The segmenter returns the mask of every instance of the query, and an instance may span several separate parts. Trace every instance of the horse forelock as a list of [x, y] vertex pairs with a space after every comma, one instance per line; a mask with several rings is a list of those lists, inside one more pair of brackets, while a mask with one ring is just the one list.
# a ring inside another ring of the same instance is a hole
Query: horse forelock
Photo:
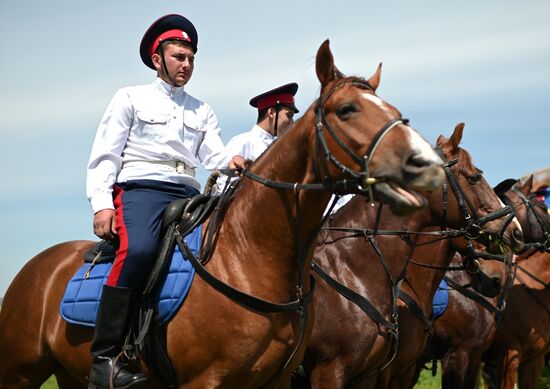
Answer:
[[349, 77], [339, 78], [335, 79], [324, 87], [321, 93], [320, 100], [321, 104], [325, 103], [331, 96], [335, 92], [343, 87], [347, 85], [352, 85], [359, 88], [372, 91], [374, 94], [374, 89], [370, 85], [367, 79], [359, 76], [347, 76]]
[[447, 139], [446, 141], [437, 145], [441, 150], [447, 161], [457, 159], [457, 167], [459, 171], [463, 170], [464, 171], [473, 173], [477, 171], [482, 172], [473, 163], [473, 159], [470, 153], [466, 150], [460, 147], [454, 148]]
[[459, 147], [457, 151], [458, 161], [458, 165], [459, 169], [464, 170], [468, 172], [481, 171], [474, 165], [473, 160], [471, 154], [466, 150], [462, 148]]

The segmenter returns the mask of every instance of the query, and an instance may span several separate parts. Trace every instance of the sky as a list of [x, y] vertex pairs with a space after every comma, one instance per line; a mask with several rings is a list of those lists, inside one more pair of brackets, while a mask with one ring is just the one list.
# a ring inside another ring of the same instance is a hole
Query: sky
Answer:
[[[30, 258], [49, 247], [68, 240], [93, 239], [92, 211], [85, 194], [86, 165], [97, 126], [108, 102], [119, 87], [150, 83], [156, 75], [141, 62], [138, 49], [142, 35], [152, 22], [164, 14], [179, 13], [190, 19], [198, 29], [199, 41], [194, 75], [185, 90], [213, 106], [220, 123], [224, 142], [255, 124], [256, 112], [247, 104], [251, 97], [276, 86], [295, 81], [300, 85], [295, 101], [303, 113], [320, 93], [315, 73], [315, 53], [323, 41], [329, 38], [336, 65], [344, 74], [371, 77], [380, 61], [384, 64], [378, 95], [395, 106], [428, 141], [434, 143], [440, 133], [449, 137], [458, 121], [466, 123], [462, 146], [468, 150], [492, 186], [507, 178], [516, 178], [550, 165], [548, 157], [550, 96], [550, 1], [501, 1], [370, 1], [280, 0], [276, 2], [258, 1], [175, 1], [99, 0], [82, 2], [65, 0], [38, 1], [4, 0], [0, 1], [0, 87], [0, 170], [3, 184], [0, 193], [0, 296], [4, 295], [12, 279]], [[200, 179], [203, 183], [207, 174], [201, 171]]]

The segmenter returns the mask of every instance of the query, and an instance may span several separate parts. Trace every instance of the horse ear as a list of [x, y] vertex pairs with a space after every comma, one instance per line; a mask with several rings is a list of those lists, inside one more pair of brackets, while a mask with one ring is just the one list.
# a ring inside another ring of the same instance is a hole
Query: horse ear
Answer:
[[523, 194], [528, 195], [532, 192], [533, 186], [533, 176], [532, 173], [529, 177], [523, 184], [519, 185], [518, 184], [518, 188]]
[[463, 131], [465, 124], [463, 123], [458, 123], [455, 127], [454, 131], [449, 140], [452, 146], [453, 150], [457, 150], [461, 140], [462, 139]]
[[331, 51], [329, 47], [329, 41], [327, 38], [323, 43], [318, 50], [316, 58], [316, 70], [317, 76], [321, 84], [321, 91], [330, 82], [337, 78], [342, 78], [343, 74], [335, 67], [334, 63], [334, 59]]
[[368, 80], [368, 82], [373, 88], [375, 92], [378, 87], [380, 82], [381, 76], [382, 63], [381, 62], [378, 66], [378, 67], [375, 74]]
[[443, 135], [439, 135], [436, 141], [436, 145], [441, 148], [443, 145], [447, 140], [445, 136]]

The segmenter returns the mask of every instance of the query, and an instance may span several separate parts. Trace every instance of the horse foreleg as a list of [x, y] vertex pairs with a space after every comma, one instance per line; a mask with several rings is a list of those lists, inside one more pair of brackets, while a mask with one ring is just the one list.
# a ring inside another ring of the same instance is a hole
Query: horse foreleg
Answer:
[[10, 331], [6, 330], [5, 320], [0, 323], [0, 352], [2, 356], [0, 364], [0, 389], [8, 388], [12, 389], [21, 388], [39, 388], [53, 373], [55, 366], [55, 361], [44, 353], [39, 346], [22, 348], [21, 345], [22, 340], [18, 338], [21, 329], [13, 325]]
[[494, 360], [486, 360], [483, 366], [482, 374], [484, 385], [484, 389], [497, 389], [497, 375], [496, 368]]
[[497, 368], [497, 372], [498, 388], [503, 389], [514, 389], [517, 377], [517, 372], [519, 367], [520, 361], [520, 355], [519, 351], [515, 350], [508, 350]]
[[412, 365], [405, 369], [404, 369], [399, 373], [391, 377], [390, 381], [387, 385], [382, 387], [388, 388], [401, 389], [412, 388], [414, 387], [419, 375], [419, 371], [416, 364], [412, 364]]
[[13, 363], [9, 354], [4, 354], [7, 358], [0, 363], [0, 389], [39, 389], [44, 382], [51, 376], [53, 369], [53, 364], [45, 363], [27, 364]]
[[442, 360], [442, 388], [450, 389], [451, 388], [472, 388], [476, 387], [479, 375], [480, 362], [479, 358], [475, 358], [474, 353], [469, 350], [455, 350], [446, 353]]
[[544, 367], [544, 355], [540, 355], [535, 357], [521, 363], [518, 370], [518, 385], [519, 389], [535, 389], [538, 381], [541, 375], [542, 368]]
[[333, 362], [334, 363], [323, 365], [319, 365], [315, 367], [311, 374], [310, 378], [311, 388], [320, 389], [325, 388], [329, 389], [333, 389], [344, 388], [347, 384], [345, 376], [344, 367], [338, 364]]
[[54, 373], [56, 378], [59, 389], [85, 389], [88, 387], [87, 384], [80, 382], [70, 375], [67, 371], [63, 370], [59, 370]]

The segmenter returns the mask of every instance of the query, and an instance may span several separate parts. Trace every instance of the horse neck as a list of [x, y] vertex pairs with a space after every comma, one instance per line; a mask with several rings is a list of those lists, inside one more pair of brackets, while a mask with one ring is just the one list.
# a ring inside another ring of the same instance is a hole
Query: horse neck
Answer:
[[[536, 252], [527, 258], [519, 261], [518, 265], [530, 272], [536, 275], [536, 277], [542, 280], [547, 283], [550, 283], [550, 253], [546, 252]], [[529, 279], [529, 277], [521, 273], [518, 269], [518, 273], [522, 279]], [[537, 288], [541, 286], [537, 284]]]
[[[443, 268], [449, 267], [456, 252], [451, 243], [450, 239], [441, 239], [437, 236], [427, 236], [420, 237], [417, 243], [417, 247], [413, 250], [412, 259], [416, 262], [427, 264], [434, 267]], [[443, 270], [432, 269], [412, 264], [407, 268], [407, 281], [408, 285], [414, 292], [420, 301], [419, 302], [425, 311], [429, 312], [431, 308], [433, 296], [437, 289], [446, 272]], [[425, 194], [429, 204], [429, 216], [424, 217], [425, 222], [421, 232], [435, 232], [440, 231], [442, 227], [459, 228], [465, 227], [465, 222], [459, 210], [447, 209], [447, 216], [441, 217], [444, 213], [443, 207], [444, 202], [443, 195], [443, 190], [440, 189], [434, 192]], [[455, 215], [455, 220], [445, 218], [451, 214]], [[455, 196], [450, 190], [448, 196]]]
[[[425, 312], [431, 312], [432, 300], [438, 286], [445, 275], [445, 270], [440, 270], [427, 268], [413, 264], [409, 264], [407, 271], [407, 284], [414, 291], [414, 295], [418, 298], [419, 303]], [[435, 267], [440, 267], [444, 268], [450, 265], [456, 252], [451, 243], [451, 239], [446, 239], [435, 242], [435, 237], [422, 237], [417, 242], [417, 246], [413, 252], [412, 257], [414, 261], [423, 263]], [[430, 227], [423, 230], [423, 232], [432, 232], [440, 230], [434, 227]], [[434, 242], [429, 244], [424, 244], [428, 242]]]
[[387, 264], [391, 274], [394, 279], [402, 273], [416, 236], [410, 235], [410, 243], [398, 236], [392, 235], [385, 235], [383, 230], [408, 231], [417, 231], [430, 223], [430, 212], [425, 209], [403, 217], [395, 215], [388, 206], [375, 202], [370, 202], [367, 198], [360, 196], [355, 196], [352, 200], [337, 212], [329, 223], [329, 227], [342, 227], [355, 229], [359, 231], [367, 229], [380, 231], [373, 235], [372, 239], [379, 248], [382, 254], [382, 258], [373, 251], [371, 244], [367, 239], [360, 237], [341, 239], [346, 233], [335, 231], [322, 232], [321, 237], [325, 243], [334, 240], [333, 246], [335, 251], [345, 253], [340, 255], [342, 261], [335, 261], [324, 253], [324, 244], [318, 245], [315, 257], [324, 268], [331, 268], [333, 273], [341, 273], [343, 277], [352, 277], [364, 280], [371, 280], [374, 272], [378, 272], [380, 277], [387, 278], [381, 266], [381, 260]]
[[[324, 190], [307, 190], [277, 189], [271, 188], [244, 176], [235, 191], [233, 200], [228, 208], [221, 226], [212, 266], [218, 268], [217, 272], [233, 285], [240, 287], [246, 291], [267, 297], [266, 291], [274, 291], [277, 299], [286, 299], [285, 294], [294, 290], [297, 274], [302, 273], [305, 285], [309, 280], [309, 271], [312, 255], [311, 244], [317, 234], [324, 210], [328, 203], [331, 194]], [[250, 169], [255, 174], [274, 181], [307, 184], [315, 183], [315, 176], [311, 159], [314, 142], [313, 121], [304, 120], [307, 114], [291, 128], [288, 133], [275, 142], [256, 162]]]

